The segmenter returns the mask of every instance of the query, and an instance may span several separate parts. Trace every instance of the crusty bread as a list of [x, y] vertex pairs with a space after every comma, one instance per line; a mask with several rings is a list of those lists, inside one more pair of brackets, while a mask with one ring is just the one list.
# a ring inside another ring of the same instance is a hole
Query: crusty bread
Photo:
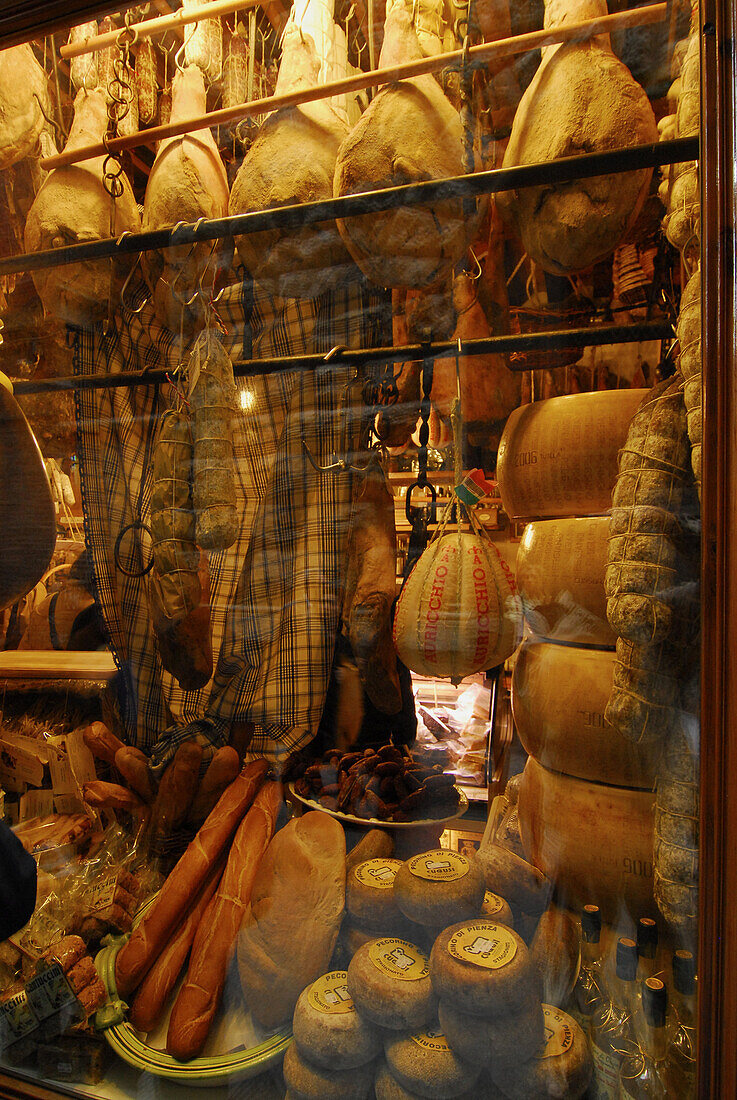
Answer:
[[250, 904], [245, 913], [238, 942], [238, 964], [244, 997], [254, 1017], [265, 1027], [272, 1028], [290, 1021], [300, 992], [326, 970], [337, 938], [345, 902], [345, 840], [342, 827], [328, 815], [315, 811], [291, 820], [273, 839], [262, 860], [253, 886]]

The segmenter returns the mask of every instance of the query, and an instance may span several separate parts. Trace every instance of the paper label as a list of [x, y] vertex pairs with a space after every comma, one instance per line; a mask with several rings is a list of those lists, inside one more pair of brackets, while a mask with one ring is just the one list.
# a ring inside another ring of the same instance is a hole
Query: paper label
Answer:
[[43, 781], [44, 769], [44, 764], [37, 754], [29, 752], [26, 748], [5, 740], [0, 740], [0, 775], [5, 788], [16, 793], [23, 793], [27, 785], [40, 787]]
[[0, 1016], [4, 1041], [8, 1045], [34, 1031], [38, 1025], [38, 1021], [31, 1008], [25, 990], [21, 990], [2, 1004], [0, 1008]]
[[489, 917], [493, 917], [504, 909], [506, 905], [505, 900], [491, 891], [488, 890], [485, 892], [483, 904], [484, 914]]
[[376, 858], [359, 864], [354, 870], [355, 879], [363, 885], [380, 890], [392, 889], [397, 871], [401, 866], [403, 861], [391, 859]]
[[609, 1053], [602, 1050], [596, 1044], [592, 1042], [591, 1050], [594, 1067], [594, 1079], [592, 1085], [592, 1090], [597, 1100], [619, 1100], [619, 1060]]
[[450, 1047], [443, 1033], [440, 1029], [429, 1028], [424, 1031], [411, 1037], [413, 1042], [422, 1048], [430, 1051], [442, 1053], [450, 1053]]
[[502, 969], [512, 961], [517, 953], [518, 945], [510, 930], [505, 926], [489, 921], [474, 921], [467, 924], [452, 935], [447, 948], [449, 953], [461, 961], [492, 970]]
[[313, 1008], [320, 1012], [328, 1014], [342, 1014], [355, 1012], [355, 1007], [347, 989], [347, 971], [333, 971], [322, 976], [315, 981], [310, 988], [308, 995], [308, 1001]]
[[43, 818], [51, 816], [54, 811], [54, 799], [52, 790], [40, 789], [30, 789], [19, 799], [19, 821], [22, 822], [36, 817]]
[[415, 877], [430, 881], [453, 882], [462, 878], [470, 871], [470, 860], [459, 853], [443, 849], [437, 849], [414, 857], [409, 862], [410, 873]]
[[76, 1003], [76, 997], [60, 965], [56, 963], [38, 974], [26, 984], [26, 991], [29, 1002], [37, 1018], [42, 1021], [48, 1018], [68, 1006]]
[[574, 1040], [574, 1034], [572, 1026], [572, 1022], [568, 1016], [556, 1007], [543, 1004], [544, 1029], [545, 1037], [543, 1048], [538, 1055], [539, 1059], [557, 1057], [563, 1054], [572, 1047]]
[[56, 811], [61, 814], [83, 812], [85, 808], [73, 772], [64, 737], [56, 737], [49, 740], [49, 764]]
[[103, 879], [102, 881], [93, 883], [87, 888], [86, 897], [89, 915], [93, 915], [104, 911], [113, 903], [118, 883], [118, 875], [113, 876], [115, 877]]
[[426, 978], [429, 974], [428, 959], [416, 946], [405, 940], [393, 938], [384, 938], [372, 942], [369, 947], [369, 956], [377, 969], [387, 976], [404, 981], [414, 981]]

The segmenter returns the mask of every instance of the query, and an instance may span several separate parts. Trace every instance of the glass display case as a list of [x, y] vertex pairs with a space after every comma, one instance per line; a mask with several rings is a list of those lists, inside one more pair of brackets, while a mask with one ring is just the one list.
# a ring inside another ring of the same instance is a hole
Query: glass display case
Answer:
[[[6, 5], [0, 17], [0, 626], [0, 857], [0, 1096], [178, 1097], [187, 1086], [278, 1100], [487, 1097], [498, 1100], [737, 1096], [733, 785], [735, 491], [734, 14], [722, 0], [638, 4], [622, 0], [359, 0], [159, 0], [144, 4]], [[35, 874], [36, 905], [22, 905]]]

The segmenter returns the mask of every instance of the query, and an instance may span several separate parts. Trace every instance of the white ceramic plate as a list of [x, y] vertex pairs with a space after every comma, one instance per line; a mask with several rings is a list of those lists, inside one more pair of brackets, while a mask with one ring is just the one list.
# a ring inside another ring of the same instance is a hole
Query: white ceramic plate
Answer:
[[434, 825], [447, 823], [463, 816], [468, 809], [468, 800], [464, 792], [456, 786], [460, 799], [459, 803], [452, 813], [447, 816], [419, 819], [408, 822], [396, 822], [375, 818], [364, 818], [353, 815], [327, 809], [319, 801], [307, 798], [297, 793], [295, 789], [294, 783], [289, 783], [288, 788], [292, 796], [298, 801], [310, 809], [315, 809], [328, 814], [344, 824], [356, 825], [368, 828], [400, 829], [426, 828]]

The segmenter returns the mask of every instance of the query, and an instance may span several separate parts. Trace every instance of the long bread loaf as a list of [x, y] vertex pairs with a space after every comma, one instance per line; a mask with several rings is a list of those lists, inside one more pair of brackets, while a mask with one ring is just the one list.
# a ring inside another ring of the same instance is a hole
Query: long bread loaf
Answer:
[[219, 884], [225, 864], [224, 855], [213, 868], [189, 912], [140, 985], [130, 1011], [130, 1021], [139, 1031], [147, 1032], [153, 1029], [160, 1017], [166, 1002], [183, 967], [203, 915]]
[[263, 786], [236, 834], [221, 883], [201, 921], [194, 939], [186, 981], [179, 993], [170, 1020], [167, 1042], [167, 1052], [184, 1062], [201, 1053], [221, 997], [229, 963], [244, 914], [250, 900], [253, 883], [263, 855], [274, 832], [282, 798], [279, 782], [269, 782]]
[[154, 905], [117, 956], [115, 967], [116, 984], [120, 995], [125, 996], [136, 988], [164, 948], [189, 905], [193, 891], [197, 889], [220, 854], [230, 842], [238, 826], [264, 781], [268, 768], [268, 762], [260, 760], [246, 766], [238, 777], [223, 794], [215, 807], [168, 877]]

